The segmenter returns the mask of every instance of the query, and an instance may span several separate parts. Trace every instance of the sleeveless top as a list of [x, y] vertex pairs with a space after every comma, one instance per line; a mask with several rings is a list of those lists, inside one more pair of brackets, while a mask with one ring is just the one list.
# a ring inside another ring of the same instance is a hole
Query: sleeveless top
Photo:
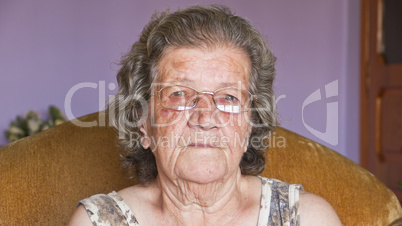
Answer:
[[[271, 179], [260, 177], [262, 182], [262, 188], [261, 203], [258, 224], [259, 226], [272, 225], [300, 225], [299, 195], [299, 191], [304, 189], [302, 186], [297, 184], [291, 185], [275, 179]], [[140, 224], [129, 207], [121, 197], [119, 194], [114, 191], [106, 195], [102, 193], [80, 201], [77, 206], [83, 205], [87, 211], [90, 219], [94, 225], [118, 225], [139, 226]]]

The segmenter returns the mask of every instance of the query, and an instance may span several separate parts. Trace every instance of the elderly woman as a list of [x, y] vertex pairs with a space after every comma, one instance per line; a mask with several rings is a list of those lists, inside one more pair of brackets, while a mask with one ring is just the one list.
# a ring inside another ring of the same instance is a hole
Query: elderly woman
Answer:
[[290, 185], [277, 180], [259, 177], [264, 168], [266, 147], [264, 141], [276, 124], [274, 95], [272, 88], [275, 72], [275, 58], [266, 45], [261, 35], [246, 19], [233, 15], [228, 8], [219, 6], [195, 6], [172, 13], [163, 13], [152, 18], [131, 50], [122, 61], [122, 67], [118, 73], [119, 91], [109, 106], [110, 113], [114, 118], [114, 125], [124, 137], [120, 150], [123, 157], [123, 166], [139, 180], [140, 184], [106, 195], [96, 195], [81, 201], [70, 222], [71, 225], [279, 225], [339, 225], [340, 221], [331, 206], [322, 198], [304, 191], [300, 185]]

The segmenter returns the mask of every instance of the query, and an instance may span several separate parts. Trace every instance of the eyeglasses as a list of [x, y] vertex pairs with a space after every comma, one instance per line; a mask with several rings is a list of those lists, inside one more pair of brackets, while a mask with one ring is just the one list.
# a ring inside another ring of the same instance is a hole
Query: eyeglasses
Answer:
[[181, 111], [193, 109], [197, 104], [199, 100], [199, 95], [204, 94], [212, 95], [214, 103], [217, 109], [223, 112], [233, 113], [237, 113], [246, 112], [250, 110], [252, 101], [256, 99], [256, 96], [249, 92], [249, 91], [231, 87], [219, 89], [213, 92], [200, 92], [192, 88], [187, 86], [177, 85], [162, 87], [157, 93], [159, 93], [159, 99], [160, 103], [163, 108]]

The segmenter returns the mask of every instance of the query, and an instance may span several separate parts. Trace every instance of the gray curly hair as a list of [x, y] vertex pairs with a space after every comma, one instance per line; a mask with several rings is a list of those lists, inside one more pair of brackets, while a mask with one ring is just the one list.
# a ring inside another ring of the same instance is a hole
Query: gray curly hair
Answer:
[[122, 158], [122, 168], [143, 184], [153, 181], [158, 173], [154, 155], [150, 149], [144, 149], [140, 143], [141, 134], [139, 130], [141, 116], [145, 115], [147, 110], [143, 106], [143, 100], [148, 101], [151, 95], [152, 85], [156, 80], [158, 63], [167, 48], [176, 47], [186, 47], [207, 48], [223, 46], [229, 46], [243, 50], [250, 59], [251, 63], [251, 73], [249, 77], [249, 90], [258, 97], [252, 104], [251, 120], [252, 124], [252, 129], [249, 139], [247, 150], [243, 155], [240, 163], [241, 173], [245, 175], [258, 175], [264, 170], [265, 164], [266, 145], [254, 145], [253, 140], [266, 140], [277, 123], [275, 107], [275, 100], [272, 86], [275, 75], [275, 57], [264, 41], [261, 34], [253, 27], [249, 21], [232, 13], [230, 9], [224, 6], [210, 5], [212, 6], [194, 6], [171, 13], [167, 11], [153, 16], [142, 32], [138, 41], [134, 43], [130, 51], [122, 57], [121, 68], [116, 76], [119, 86], [118, 92], [110, 102], [108, 108], [112, 123], [124, 137], [120, 142], [120, 154]]

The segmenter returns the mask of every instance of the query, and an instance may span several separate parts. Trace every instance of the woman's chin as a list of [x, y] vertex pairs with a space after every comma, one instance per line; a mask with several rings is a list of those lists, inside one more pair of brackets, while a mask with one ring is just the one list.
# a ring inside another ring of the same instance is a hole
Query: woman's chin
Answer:
[[219, 169], [212, 167], [199, 167], [198, 169], [194, 170], [190, 170], [184, 173], [182, 173], [181, 178], [193, 183], [204, 184], [212, 183], [220, 181], [226, 176], [226, 170]]
[[191, 182], [203, 184], [216, 182], [224, 179], [224, 177], [227, 177], [228, 170], [226, 162], [222, 156], [219, 157], [215, 156], [214, 157], [207, 155], [208, 156], [198, 155], [195, 159], [193, 155], [193, 157], [182, 162], [179, 161], [176, 167], [177, 171], [177, 176], [182, 179]]

